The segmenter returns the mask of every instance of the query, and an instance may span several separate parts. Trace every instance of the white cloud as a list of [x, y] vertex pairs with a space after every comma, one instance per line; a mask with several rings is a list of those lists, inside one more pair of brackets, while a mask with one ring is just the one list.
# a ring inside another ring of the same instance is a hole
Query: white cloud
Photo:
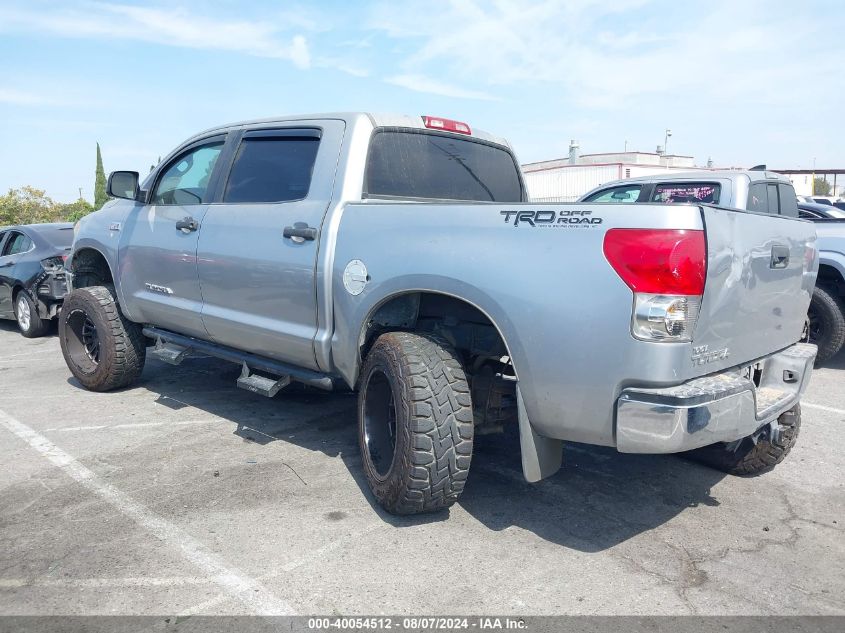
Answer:
[[468, 89], [439, 81], [422, 75], [414, 74], [402, 74], [390, 77], [384, 80], [388, 83], [419, 92], [460, 99], [470, 99], [492, 101], [500, 100], [489, 93]]
[[41, 105], [50, 104], [51, 100], [45, 96], [29, 92], [14, 89], [0, 88], [0, 104], [17, 105]]
[[210, 17], [193, 13], [181, 8], [153, 8], [107, 3], [88, 4], [84, 9], [68, 9], [53, 11], [42, 11], [10, 8], [0, 9], [0, 31], [21, 31], [38, 32], [77, 38], [102, 38], [143, 41], [163, 45], [187, 48], [224, 50], [262, 57], [285, 59], [300, 68], [308, 68], [312, 62], [306, 39], [301, 35], [282, 37], [277, 27], [269, 22]]
[[842, 56], [844, 47], [814, 11], [773, 10], [762, 0], [714, 0], [705, 5], [674, 3], [670, 6], [642, 0], [539, 0], [501, 0], [487, 5], [469, 0], [452, 2], [432, 10], [430, 2], [408, 2], [377, 6], [371, 13], [370, 27], [394, 39], [408, 52], [400, 66], [408, 72], [431, 74], [432, 67], [448, 81], [472, 85], [529, 86], [543, 94], [544, 86], [557, 88], [549, 92], [578, 106], [614, 109], [628, 107], [637, 98], [667, 97], [676, 102], [720, 102], [735, 99], [753, 99], [759, 107], [795, 98], [786, 87], [831, 79]]

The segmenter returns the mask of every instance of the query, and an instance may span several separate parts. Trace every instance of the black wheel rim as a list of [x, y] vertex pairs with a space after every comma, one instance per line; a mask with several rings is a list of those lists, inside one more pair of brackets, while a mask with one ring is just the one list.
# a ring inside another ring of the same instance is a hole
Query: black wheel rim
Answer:
[[81, 310], [74, 310], [66, 317], [65, 340], [68, 355], [75, 366], [84, 373], [91, 373], [96, 370], [100, 359], [100, 340], [96, 326], [86, 313]]
[[379, 477], [384, 477], [389, 472], [393, 462], [396, 443], [396, 408], [391, 385], [385, 373], [380, 370], [375, 370], [370, 374], [365, 390], [363, 408], [364, 427], [363, 432], [367, 455], [374, 470]]

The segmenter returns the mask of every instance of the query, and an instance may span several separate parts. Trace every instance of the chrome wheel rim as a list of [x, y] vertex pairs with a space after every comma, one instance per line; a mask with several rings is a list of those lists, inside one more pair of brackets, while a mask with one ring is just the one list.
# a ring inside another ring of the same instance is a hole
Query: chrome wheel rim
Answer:
[[17, 308], [16, 312], [17, 320], [22, 330], [27, 331], [30, 329], [31, 321], [31, 315], [29, 305], [22, 293], [18, 298], [17, 303]]

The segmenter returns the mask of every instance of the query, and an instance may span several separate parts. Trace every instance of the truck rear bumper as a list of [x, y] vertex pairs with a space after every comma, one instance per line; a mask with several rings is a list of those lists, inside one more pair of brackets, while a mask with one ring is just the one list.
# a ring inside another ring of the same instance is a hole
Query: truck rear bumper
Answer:
[[662, 388], [630, 388], [623, 390], [616, 404], [616, 442], [618, 451], [628, 453], [670, 453], [686, 451], [718, 442], [731, 442], [751, 434], [797, 404], [808, 383], [816, 353], [816, 346], [799, 343], [749, 365], [692, 380], [677, 386]]

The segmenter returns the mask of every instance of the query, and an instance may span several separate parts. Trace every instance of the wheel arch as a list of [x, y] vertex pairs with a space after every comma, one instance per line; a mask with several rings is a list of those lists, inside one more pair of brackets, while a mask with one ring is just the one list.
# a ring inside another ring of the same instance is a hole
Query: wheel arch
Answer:
[[845, 258], [841, 261], [833, 258], [825, 257], [820, 260], [817, 278], [817, 284], [835, 288], [840, 295], [845, 295]]
[[110, 283], [114, 283], [115, 277], [111, 264], [105, 254], [99, 249], [90, 245], [84, 245], [74, 250], [70, 261], [67, 266], [73, 277], [72, 283], [74, 288], [85, 287], [86, 283], [82, 280], [77, 281], [76, 277], [76, 273], [86, 267], [90, 268], [105, 274], [102, 278], [104, 282]]
[[502, 345], [514, 368], [515, 376], [519, 376], [511, 346], [502, 328], [486, 309], [477, 302], [468, 299], [464, 296], [440, 290], [419, 289], [394, 292], [384, 297], [370, 308], [359, 329], [357, 343], [358, 357], [356, 371], [356, 378], [368, 350], [379, 334], [390, 329], [414, 331], [421, 316], [420, 310], [426, 299], [441, 298], [446, 300], [446, 307], [450, 304], [464, 306], [478, 315], [482, 320], [478, 324], [488, 324], [494, 328]]

